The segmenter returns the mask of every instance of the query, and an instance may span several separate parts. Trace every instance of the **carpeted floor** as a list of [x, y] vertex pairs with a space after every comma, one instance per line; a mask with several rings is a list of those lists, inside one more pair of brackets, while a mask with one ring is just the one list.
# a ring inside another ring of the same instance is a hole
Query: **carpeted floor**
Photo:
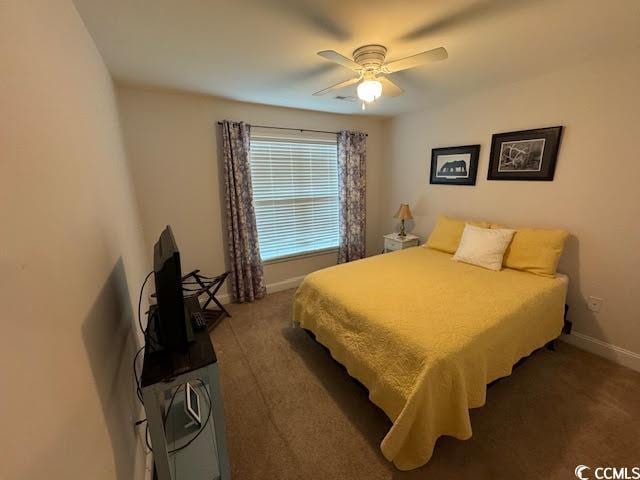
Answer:
[[292, 327], [289, 319], [294, 289], [273, 294], [255, 303], [230, 306], [232, 318], [225, 319], [212, 334], [220, 365], [232, 477], [237, 480], [268, 479], [437, 479], [572, 479], [577, 464], [623, 466], [640, 465], [640, 374], [560, 342], [557, 352], [538, 351], [508, 377], [489, 388], [486, 406], [471, 411], [473, 438], [465, 442], [444, 436], [439, 439], [432, 459], [425, 467], [409, 472], [397, 471], [380, 453], [379, 444], [391, 424], [386, 415], [368, 400], [366, 390], [347, 375], [346, 371], [303, 331]]

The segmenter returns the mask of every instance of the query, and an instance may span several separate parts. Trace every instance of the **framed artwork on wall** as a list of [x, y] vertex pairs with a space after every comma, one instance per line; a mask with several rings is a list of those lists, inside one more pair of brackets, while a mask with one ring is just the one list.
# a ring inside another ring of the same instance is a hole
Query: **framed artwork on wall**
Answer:
[[430, 183], [434, 184], [457, 185], [475, 185], [476, 179], [479, 155], [480, 145], [469, 145], [467, 146], [449, 147], [432, 149], [431, 156]]
[[563, 126], [553, 127], [495, 134], [492, 137], [492, 142], [487, 180], [493, 180], [549, 181], [553, 180]]

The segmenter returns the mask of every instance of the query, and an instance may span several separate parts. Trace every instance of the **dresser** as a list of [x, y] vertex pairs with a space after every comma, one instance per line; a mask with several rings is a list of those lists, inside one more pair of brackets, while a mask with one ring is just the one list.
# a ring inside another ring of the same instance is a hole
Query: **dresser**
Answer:
[[[153, 339], [147, 334], [142, 375], [140, 381], [153, 453], [156, 478], [160, 480], [230, 480], [230, 468], [226, 445], [224, 414], [217, 359], [207, 328], [195, 331], [193, 341], [188, 343], [188, 351], [176, 352], [155, 349]], [[194, 422], [187, 412], [186, 385], [188, 381], [196, 394], [201, 423]], [[184, 300], [189, 319], [193, 312], [201, 311], [197, 298], [193, 296]], [[153, 326], [156, 319], [154, 306], [149, 313]]]
[[384, 249], [383, 253], [400, 250], [407, 248], [418, 246], [420, 242], [420, 238], [418, 236], [410, 234], [406, 234], [406, 236], [401, 237], [396, 233], [392, 233], [384, 236]]

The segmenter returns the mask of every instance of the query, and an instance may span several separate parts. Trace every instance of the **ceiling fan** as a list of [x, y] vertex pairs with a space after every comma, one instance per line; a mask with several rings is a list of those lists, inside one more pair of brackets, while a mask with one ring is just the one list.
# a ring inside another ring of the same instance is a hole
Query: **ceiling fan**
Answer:
[[362, 102], [362, 109], [366, 109], [366, 104], [375, 101], [383, 94], [394, 97], [402, 94], [403, 90], [386, 76], [389, 74], [409, 69], [428, 63], [446, 59], [448, 54], [445, 48], [441, 47], [387, 63], [385, 63], [387, 48], [381, 45], [372, 44], [359, 47], [352, 54], [353, 59], [348, 58], [332, 50], [318, 51], [319, 56], [352, 70], [356, 73], [355, 77], [339, 83], [317, 92], [312, 95], [319, 96], [324, 95], [332, 91], [358, 83], [357, 92], [358, 97]]

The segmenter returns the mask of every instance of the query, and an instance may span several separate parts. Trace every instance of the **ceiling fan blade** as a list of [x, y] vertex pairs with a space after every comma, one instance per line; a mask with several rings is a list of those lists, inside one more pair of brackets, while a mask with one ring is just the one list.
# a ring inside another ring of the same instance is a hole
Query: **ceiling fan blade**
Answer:
[[335, 51], [331, 50], [327, 50], [316, 53], [320, 56], [326, 59], [339, 64], [354, 71], [358, 71], [363, 70], [361, 66], [352, 60], [342, 55]]
[[378, 80], [382, 83], [383, 89], [383, 96], [388, 96], [393, 97], [402, 95], [405, 91], [387, 77], [379, 77]]
[[384, 68], [388, 73], [392, 73], [416, 67], [431, 62], [443, 60], [449, 57], [445, 47], [440, 47], [435, 49], [434, 49], [401, 59], [389, 63], [384, 66]]
[[354, 84], [359, 82], [359, 77], [355, 77], [348, 80], [339, 83], [322, 90], [314, 93], [313, 96], [319, 96], [324, 95], [332, 91], [340, 89]]
[[327, 8], [322, 8], [313, 0], [260, 0], [258, 3], [262, 2], [279, 9], [285, 14], [293, 16], [298, 20], [306, 23], [306, 25], [325, 35], [329, 35], [338, 40], [344, 41], [349, 39], [351, 35], [344, 27], [338, 24], [335, 18], [340, 18], [337, 10], [332, 9], [330, 13], [326, 12]]
[[526, 7], [539, 0], [484, 0], [471, 3], [468, 7], [450, 14], [415, 28], [398, 39], [402, 41], [414, 41], [427, 36], [436, 34], [451, 28], [459, 28], [471, 22], [478, 21], [488, 17], [494, 18], [517, 8]]

